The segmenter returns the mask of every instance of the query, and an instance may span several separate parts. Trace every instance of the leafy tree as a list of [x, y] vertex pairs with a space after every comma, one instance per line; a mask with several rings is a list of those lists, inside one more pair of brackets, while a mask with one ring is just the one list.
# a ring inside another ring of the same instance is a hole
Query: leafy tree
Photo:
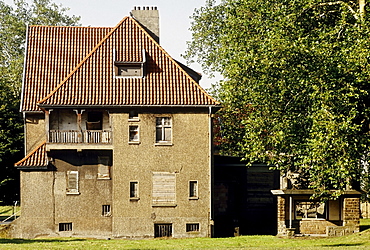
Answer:
[[[367, 14], [364, 0], [357, 3], [347, 0], [340, 1], [320, 0], [223, 0], [218, 4], [213, 0], [208, 0], [205, 6], [195, 11], [191, 28], [193, 35], [185, 56], [189, 60], [195, 57], [202, 65], [204, 70], [221, 72], [225, 79], [216, 86], [217, 97], [223, 102], [224, 108], [221, 114], [223, 141], [228, 142], [223, 145], [223, 153], [235, 152], [251, 162], [263, 162], [274, 164], [282, 173], [299, 172], [310, 188], [314, 188], [316, 197], [336, 197], [349, 186], [355, 186], [361, 178], [368, 179], [367, 168], [362, 164], [368, 162], [370, 141], [369, 132], [370, 116], [370, 64], [370, 22]], [[331, 195], [329, 189], [339, 190]]]
[[20, 94], [21, 87], [27, 25], [76, 25], [79, 21], [79, 17], [69, 16], [64, 13], [69, 9], [57, 5], [48, 0], [35, 0], [30, 4], [23, 0], [15, 0], [13, 5], [8, 5], [3, 1], [0, 0], [0, 165], [1, 169], [0, 174], [0, 202], [9, 203], [19, 199], [19, 172], [13, 167], [14, 163], [22, 158], [23, 154], [23, 119], [19, 112]]

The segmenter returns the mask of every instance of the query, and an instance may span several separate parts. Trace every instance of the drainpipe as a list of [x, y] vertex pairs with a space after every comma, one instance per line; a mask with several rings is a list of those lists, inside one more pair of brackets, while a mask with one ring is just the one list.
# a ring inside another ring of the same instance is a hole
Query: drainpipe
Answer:
[[289, 196], [289, 228], [292, 228], [292, 196]]

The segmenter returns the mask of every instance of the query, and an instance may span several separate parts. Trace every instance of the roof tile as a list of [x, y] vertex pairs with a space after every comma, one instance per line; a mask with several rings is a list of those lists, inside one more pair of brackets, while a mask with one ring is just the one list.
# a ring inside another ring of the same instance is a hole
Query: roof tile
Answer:
[[20, 161], [16, 163], [15, 162], [15, 167], [22, 168], [35, 168], [33, 167], [39, 168], [43, 168], [47, 167], [49, 162], [47, 157], [46, 148], [46, 142], [44, 142], [41, 144], [35, 149], [26, 156]]
[[[136, 20], [126, 17], [114, 28], [44, 27], [38, 26], [30, 27], [23, 94], [22, 111], [38, 111], [37, 102], [42, 106], [88, 106], [92, 105], [103, 106], [150, 105], [198, 105], [203, 106], [218, 105], [219, 103], [206, 93], [200, 86], [140, 25]], [[143, 50], [145, 53], [145, 78], [130, 78], [114, 77], [114, 61], [129, 62], [144, 62]]]

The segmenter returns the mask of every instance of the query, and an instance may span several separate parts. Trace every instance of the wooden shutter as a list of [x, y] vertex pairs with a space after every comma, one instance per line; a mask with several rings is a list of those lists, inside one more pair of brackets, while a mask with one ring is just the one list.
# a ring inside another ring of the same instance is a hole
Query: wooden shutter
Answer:
[[78, 171], [68, 171], [67, 174], [67, 192], [70, 193], [78, 194], [79, 193], [78, 186]]
[[157, 204], [174, 203], [175, 203], [176, 199], [176, 177], [175, 173], [161, 172], [153, 172], [153, 203]]

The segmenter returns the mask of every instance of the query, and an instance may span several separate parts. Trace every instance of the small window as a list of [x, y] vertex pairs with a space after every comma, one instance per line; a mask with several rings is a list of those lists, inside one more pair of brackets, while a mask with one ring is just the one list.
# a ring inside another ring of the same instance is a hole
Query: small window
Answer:
[[172, 121], [170, 117], [157, 117], [156, 120], [156, 143], [171, 143], [172, 139]]
[[199, 223], [188, 223], [190, 224], [186, 224], [186, 232], [199, 232]]
[[119, 77], [143, 77], [143, 63], [130, 63], [120, 62], [116, 62], [115, 65], [115, 75]]
[[109, 157], [107, 156], [99, 156], [98, 159], [98, 174], [97, 178], [100, 179], [110, 179], [110, 174]]
[[72, 223], [59, 223], [59, 231], [72, 231]]
[[68, 171], [67, 174], [67, 194], [79, 194], [78, 185], [78, 171]]
[[197, 198], [198, 196], [198, 182], [196, 181], [190, 181], [189, 184], [189, 197], [192, 198]]
[[139, 141], [139, 126], [135, 125], [131, 125], [133, 126], [129, 126], [129, 142], [138, 143]]
[[155, 237], [172, 237], [172, 224], [156, 224], [154, 225]]
[[111, 216], [111, 206], [109, 205], [102, 205], [102, 216], [108, 217]]
[[139, 121], [139, 115], [137, 111], [133, 110], [129, 112], [129, 121]]
[[324, 219], [325, 217], [325, 203], [323, 203], [315, 201], [296, 201], [295, 206], [295, 213], [296, 219]]
[[130, 184], [130, 198], [136, 198], [140, 197], [138, 195], [138, 182], [136, 181], [131, 181]]

